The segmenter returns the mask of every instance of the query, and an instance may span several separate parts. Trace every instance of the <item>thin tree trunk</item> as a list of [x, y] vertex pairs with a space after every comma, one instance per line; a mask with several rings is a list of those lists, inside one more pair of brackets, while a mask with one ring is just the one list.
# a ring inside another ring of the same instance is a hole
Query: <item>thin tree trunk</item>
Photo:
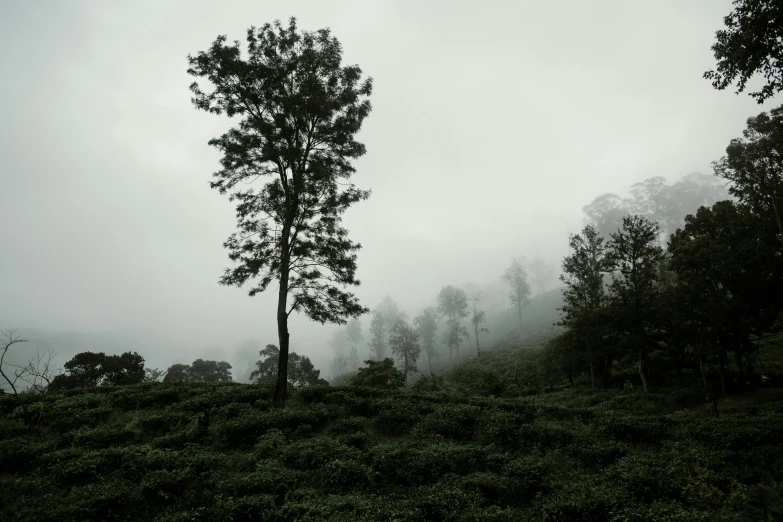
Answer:
[[475, 329], [476, 342], [477, 350], [477, 359], [480, 364], [480, 351], [478, 335], [478, 329]]
[[638, 370], [642, 381], [643, 387], [645, 394], [648, 393], [648, 382], [645, 365], [644, 364], [644, 357], [643, 346], [640, 342], [638, 352], [639, 362], [639, 366]]
[[700, 348], [697, 349], [697, 350], [700, 368], [705, 392], [708, 391], [708, 385], [702, 357], [702, 352]]
[[288, 232], [291, 228], [284, 225], [283, 232], [283, 236], [281, 242], [281, 259], [279, 291], [277, 315], [277, 320], [279, 343], [278, 373], [274, 397], [274, 406], [284, 409], [287, 396], [288, 388], [287, 373], [289, 349], [289, 339], [287, 305], [289, 278]]
[[727, 383], [726, 374], [726, 354], [725, 349], [721, 348], [720, 359], [720, 371], [721, 387], [722, 397], [728, 397]]

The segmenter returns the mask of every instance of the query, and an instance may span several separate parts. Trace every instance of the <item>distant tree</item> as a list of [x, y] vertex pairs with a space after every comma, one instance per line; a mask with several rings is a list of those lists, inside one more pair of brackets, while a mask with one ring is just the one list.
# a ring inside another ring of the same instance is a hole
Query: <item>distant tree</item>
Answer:
[[365, 386], [386, 389], [394, 389], [403, 387], [405, 384], [405, 374], [394, 366], [394, 361], [390, 358], [386, 358], [380, 361], [369, 360], [365, 361], [366, 367], [359, 368], [357, 375], [351, 379], [351, 384], [355, 386]]
[[[743, 132], [743, 138], [731, 140], [724, 157], [712, 164], [716, 175], [731, 182], [729, 192], [760, 214], [771, 214], [775, 219], [778, 228], [779, 240], [783, 245], [783, 105], [766, 113], [747, 119], [747, 127]], [[780, 15], [783, 22], [783, 2]]]
[[586, 216], [586, 224], [592, 224], [596, 229], [607, 240], [610, 234], [615, 232], [621, 227], [623, 217], [627, 216], [630, 212], [631, 201], [624, 199], [617, 195], [612, 193], [607, 193], [597, 197], [588, 205], [582, 209]]
[[144, 377], [143, 382], [160, 382], [163, 378], [167, 372], [161, 370], [157, 368], [145, 368], [145, 373]]
[[479, 309], [479, 304], [482, 299], [482, 295], [479, 290], [472, 291], [470, 296], [471, 306], [471, 315], [470, 319], [472, 324], [476, 342], [477, 352], [477, 358], [480, 363], [480, 352], [479, 333], [489, 333], [489, 329], [480, 325], [486, 323], [486, 315], [484, 311]]
[[531, 291], [526, 272], [523, 262], [523, 258], [512, 258], [512, 263], [503, 275], [503, 278], [510, 288], [509, 299], [511, 304], [517, 308], [518, 314], [518, 321], [520, 340], [522, 343], [522, 308], [528, 305]]
[[558, 324], [571, 329], [578, 337], [582, 337], [587, 350], [587, 357], [590, 373], [591, 387], [595, 388], [595, 359], [594, 352], [598, 341], [596, 331], [599, 322], [598, 318], [604, 304], [604, 290], [603, 275], [606, 269], [605, 247], [603, 239], [593, 225], [586, 225], [580, 234], [572, 235], [569, 239], [571, 254], [563, 259], [561, 280], [565, 285], [562, 292], [563, 296], [562, 318]]
[[438, 355], [435, 349], [435, 340], [438, 322], [438, 315], [436, 309], [432, 307], [426, 307], [421, 314], [414, 319], [414, 323], [423, 351], [427, 355], [428, 367], [428, 371], [432, 374], [432, 359]]
[[[289, 356], [290, 362], [288, 386], [294, 389], [319, 384], [326, 384], [326, 380], [320, 379], [320, 370], [316, 370], [308, 357], [299, 355], [294, 352], [290, 352]], [[279, 348], [275, 345], [269, 344], [259, 353], [263, 359], [256, 362], [256, 369], [251, 374], [251, 380], [256, 383], [270, 382], [276, 382], [276, 375], [277, 360], [280, 355]]]
[[642, 381], [645, 393], [648, 392], [647, 355], [652, 343], [650, 331], [655, 325], [654, 313], [657, 301], [657, 283], [660, 264], [663, 258], [663, 252], [658, 243], [659, 226], [645, 217], [636, 215], [624, 217], [622, 229], [611, 235], [607, 246], [608, 254], [606, 259], [608, 272], [612, 273], [613, 280], [610, 286], [610, 297], [614, 306], [611, 312], [615, 315], [617, 328], [629, 339], [636, 352], [639, 374]]
[[376, 360], [382, 360], [385, 358], [387, 341], [386, 340], [388, 327], [384, 315], [381, 310], [376, 309], [372, 312], [369, 330], [370, 334], [370, 339], [369, 343], [371, 357]]
[[349, 366], [352, 371], [357, 371], [359, 362], [358, 357], [358, 345], [363, 339], [361, 324], [360, 320], [358, 318], [354, 318], [346, 325], [346, 332], [347, 338], [350, 344], [350, 350], [348, 356], [348, 362]]
[[535, 259], [530, 266], [530, 272], [532, 283], [535, 288], [535, 294], [540, 295], [546, 291], [549, 283], [553, 277], [554, 270], [540, 259]]
[[197, 359], [190, 365], [189, 374], [189, 380], [196, 382], [232, 382], [231, 366], [228, 362], [220, 361]]
[[[328, 29], [298, 33], [295, 19], [291, 17], [287, 30], [279, 21], [246, 31], [248, 59], [242, 59], [239, 42], [226, 46], [226, 36], [219, 36], [208, 50], [188, 57], [190, 75], [210, 81], [213, 91], [205, 93], [195, 81], [191, 86], [195, 108], [240, 119], [239, 124], [209, 143], [223, 152], [222, 167], [211, 186], [237, 202], [238, 230], [225, 243], [230, 259], [240, 265], [225, 272], [220, 284], [241, 286], [252, 279], [260, 279], [249, 293], [263, 292], [274, 279], [279, 285], [277, 319], [280, 350], [274, 403], [284, 407], [288, 388], [289, 339], [288, 318], [293, 311], [300, 311], [314, 321], [344, 324], [347, 317], [356, 317], [367, 311], [344, 287], [360, 284], [355, 277], [357, 244], [350, 241], [341, 223], [342, 215], [349, 206], [370, 196], [368, 191], [360, 190], [348, 181], [355, 170], [350, 161], [365, 154], [365, 147], [353, 139], [372, 108], [368, 99], [372, 90], [371, 78], [359, 84], [362, 70], [357, 66], [341, 67], [341, 46]], [[259, 191], [245, 186], [261, 177], [273, 177]]]
[[450, 285], [442, 288], [437, 298], [438, 306], [438, 312], [446, 318], [446, 328], [444, 334], [445, 344], [449, 347], [450, 357], [450, 363], [453, 367], [453, 354], [456, 349], [457, 359], [459, 362], [459, 345], [463, 339], [467, 339], [469, 336], [467, 329], [461, 324], [462, 320], [468, 316], [467, 294], [463, 290]]
[[83, 352], [76, 355], [63, 365], [68, 374], [57, 375], [52, 381], [52, 387], [56, 389], [83, 387], [90, 387], [102, 385], [124, 385], [142, 382], [144, 378], [144, 358], [137, 353], [126, 352], [121, 355], [107, 355], [102, 352], [95, 353], [91, 352]]
[[401, 359], [402, 363], [402, 371], [405, 377], [406, 382], [409, 374], [416, 371], [417, 367], [417, 362], [421, 351], [416, 330], [410, 327], [403, 319], [399, 319], [391, 329], [389, 342], [392, 353]]
[[704, 73], [704, 78], [711, 80], [714, 88], [720, 90], [736, 83], [738, 94], [744, 91], [748, 80], [757, 73], [761, 73], [767, 82], [759, 91], [749, 93], [759, 104], [783, 90], [783, 13], [783, 2], [779, 0], [733, 0], [734, 9], [724, 19], [725, 28], [716, 32], [716, 41], [711, 48], [717, 61], [717, 71], [711, 70]]
[[189, 374], [190, 366], [186, 364], [179, 364], [179, 363], [170, 366], [165, 373], [163, 380], [164, 383], [183, 382], [189, 381]]
[[350, 366], [348, 358], [343, 354], [339, 354], [335, 356], [330, 365], [331, 376], [332, 380], [337, 379], [346, 374], [349, 370]]

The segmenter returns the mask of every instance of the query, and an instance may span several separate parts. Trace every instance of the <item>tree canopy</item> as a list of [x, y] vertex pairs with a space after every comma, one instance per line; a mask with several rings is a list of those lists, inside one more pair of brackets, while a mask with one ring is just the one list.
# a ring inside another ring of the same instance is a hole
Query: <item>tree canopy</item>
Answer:
[[734, 9], [724, 18], [725, 28], [716, 32], [716, 40], [711, 48], [717, 61], [717, 70], [711, 70], [704, 73], [704, 78], [711, 80], [714, 88], [720, 91], [736, 83], [738, 94], [744, 91], [749, 80], [759, 72], [766, 82], [760, 90], [749, 93], [760, 104], [783, 89], [783, 8], [783, 0], [733, 0]]
[[[279, 21], [247, 30], [247, 58], [242, 57], [239, 41], [227, 46], [225, 36], [219, 36], [208, 50], [188, 57], [188, 74], [208, 81], [214, 89], [206, 92], [196, 81], [191, 85], [192, 101], [197, 109], [239, 120], [229, 131], [208, 143], [222, 152], [221, 167], [210, 185], [236, 203], [237, 230], [224, 244], [236, 266], [225, 271], [220, 284], [241, 286], [254, 279], [249, 295], [264, 291], [275, 279], [279, 284], [277, 318], [280, 350], [275, 401], [278, 406], [285, 405], [289, 351], [288, 317], [297, 310], [315, 321], [342, 323], [367, 311], [345, 287], [360, 284], [355, 277], [357, 244], [351, 241], [341, 223], [343, 213], [354, 203], [367, 198], [370, 192], [356, 188], [349, 180], [355, 170], [350, 161], [365, 154], [365, 146], [353, 139], [371, 110], [372, 79], [362, 80], [359, 66], [341, 66], [342, 47], [328, 29], [300, 33], [293, 17], [286, 28]], [[264, 177], [269, 181], [255, 189], [253, 183]]]

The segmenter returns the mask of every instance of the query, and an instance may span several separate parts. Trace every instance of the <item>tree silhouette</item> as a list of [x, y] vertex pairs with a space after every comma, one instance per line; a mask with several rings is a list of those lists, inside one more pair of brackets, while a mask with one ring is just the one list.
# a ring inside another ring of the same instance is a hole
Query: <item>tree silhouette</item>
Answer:
[[[236, 202], [237, 230], [224, 244], [237, 267], [225, 271], [220, 284], [241, 286], [253, 278], [258, 280], [248, 294], [263, 292], [274, 279], [279, 283], [277, 321], [280, 352], [274, 401], [278, 407], [286, 404], [289, 349], [288, 317], [299, 310], [314, 321], [344, 324], [347, 317], [355, 317], [367, 311], [345, 287], [360, 284], [355, 277], [357, 244], [349, 240], [340, 220], [349, 206], [368, 197], [370, 192], [358, 189], [348, 181], [355, 170], [349, 161], [365, 154], [365, 147], [353, 139], [372, 108], [368, 99], [373, 87], [370, 78], [360, 83], [361, 69], [357, 66], [341, 67], [342, 48], [328, 29], [298, 33], [295, 18], [291, 18], [287, 29], [278, 22], [247, 30], [247, 59], [241, 58], [239, 41], [226, 45], [226, 36], [219, 36], [208, 50], [188, 57], [190, 75], [208, 80], [215, 89], [204, 92], [196, 81], [191, 86], [195, 108], [240, 119], [236, 126], [208, 143], [222, 151], [221, 167], [210, 186]], [[272, 178], [259, 188], [246, 188], [260, 178]]]

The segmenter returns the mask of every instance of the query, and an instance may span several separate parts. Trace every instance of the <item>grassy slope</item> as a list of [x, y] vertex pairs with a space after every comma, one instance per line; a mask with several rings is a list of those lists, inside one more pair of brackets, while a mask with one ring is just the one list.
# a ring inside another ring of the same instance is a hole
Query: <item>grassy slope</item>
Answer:
[[[665, 415], [660, 396], [604, 392], [593, 393], [566, 391], [517, 399], [502, 399], [347, 388], [312, 388], [298, 393], [284, 412], [271, 409], [268, 390], [250, 385], [166, 385], [156, 383], [93, 391], [84, 390], [56, 398], [42, 431], [27, 435], [16, 411], [10, 413], [7, 397], [0, 403], [0, 520], [237, 520], [567, 520], [665, 521], [722, 520], [727, 513], [744, 512], [749, 520], [780, 520], [783, 514], [777, 483], [783, 482], [783, 401], [724, 408], [718, 420], [703, 412]], [[762, 507], [778, 510], [762, 519]]]

